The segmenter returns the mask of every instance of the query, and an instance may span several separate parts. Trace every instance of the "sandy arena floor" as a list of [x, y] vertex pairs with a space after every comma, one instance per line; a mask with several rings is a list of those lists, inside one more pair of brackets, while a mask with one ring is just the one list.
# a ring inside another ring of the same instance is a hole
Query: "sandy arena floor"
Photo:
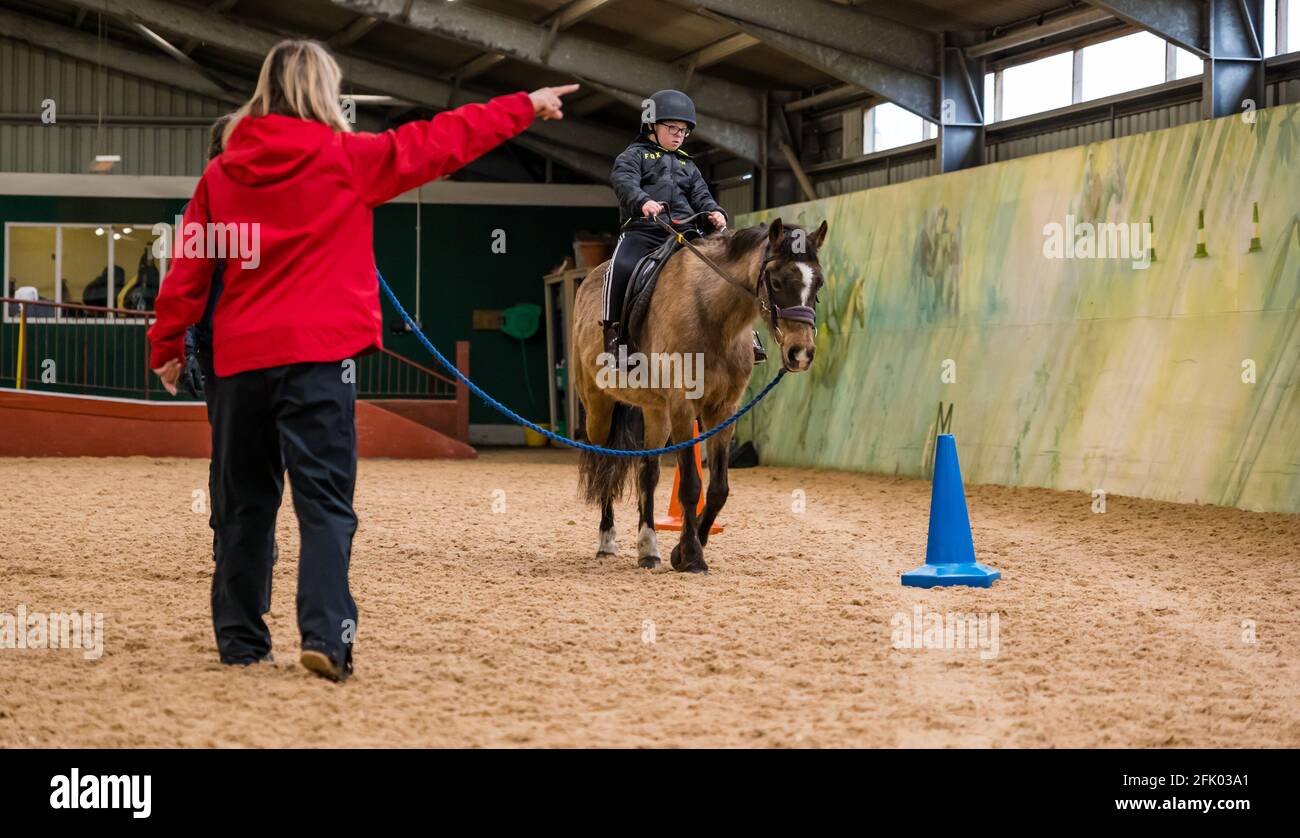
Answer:
[[[272, 617], [278, 662], [242, 670], [218, 665], [209, 619], [210, 537], [206, 514], [191, 513], [192, 491], [206, 486], [206, 460], [0, 460], [0, 612], [103, 611], [105, 655], [88, 662], [78, 650], [0, 649], [0, 746], [1300, 746], [1300, 518], [1109, 497], [1105, 514], [1093, 514], [1088, 495], [995, 487], [968, 487], [977, 552], [1005, 575], [992, 589], [903, 589], [897, 578], [924, 558], [929, 486], [925, 482], [855, 474], [765, 468], [734, 471], [725, 532], [706, 548], [707, 578], [636, 570], [633, 500], [619, 508], [620, 557], [595, 560], [597, 515], [576, 501], [574, 456], [558, 451], [489, 451], [473, 462], [361, 461], [352, 581], [361, 614], [354, 680], [340, 686], [313, 677], [298, 665], [294, 600], [298, 536], [289, 499], [282, 508]], [[998, 654], [987, 661], [972, 649], [896, 649], [890, 621], [930, 612], [998, 613]], [[793, 490], [806, 491], [806, 512], [791, 512]], [[665, 565], [673, 534], [660, 538]]]

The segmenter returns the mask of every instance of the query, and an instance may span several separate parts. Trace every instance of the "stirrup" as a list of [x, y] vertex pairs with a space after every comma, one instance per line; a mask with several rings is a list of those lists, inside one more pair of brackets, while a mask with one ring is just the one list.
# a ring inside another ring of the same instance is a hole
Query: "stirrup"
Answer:
[[752, 331], [753, 339], [753, 351], [755, 363], [761, 363], [766, 362], [768, 356], [759, 336], [756, 330]]

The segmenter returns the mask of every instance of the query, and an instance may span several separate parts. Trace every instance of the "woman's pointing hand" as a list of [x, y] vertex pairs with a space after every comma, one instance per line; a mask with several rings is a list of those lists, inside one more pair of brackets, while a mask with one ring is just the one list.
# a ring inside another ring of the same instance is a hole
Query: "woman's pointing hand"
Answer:
[[561, 97], [579, 90], [580, 84], [570, 84], [561, 86], [541, 88], [529, 94], [535, 110], [535, 115], [543, 119], [562, 119], [563, 117]]

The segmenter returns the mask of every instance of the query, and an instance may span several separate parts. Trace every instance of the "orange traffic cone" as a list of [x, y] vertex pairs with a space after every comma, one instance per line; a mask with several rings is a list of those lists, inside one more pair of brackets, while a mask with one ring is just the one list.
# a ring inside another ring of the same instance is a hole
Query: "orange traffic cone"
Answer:
[[[675, 472], [667, 515], [655, 518], [655, 526], [657, 530], [675, 531], [681, 532], [683, 524], [683, 514], [679, 499], [680, 473], [680, 463]], [[698, 443], [693, 448], [695, 470], [702, 487], [697, 505], [697, 515], [701, 514], [706, 504], [705, 492], [703, 491], [702, 462]], [[709, 530], [710, 534], [722, 533], [725, 529], [715, 521]], [[698, 421], [693, 426], [692, 436], [697, 436], [699, 432]]]

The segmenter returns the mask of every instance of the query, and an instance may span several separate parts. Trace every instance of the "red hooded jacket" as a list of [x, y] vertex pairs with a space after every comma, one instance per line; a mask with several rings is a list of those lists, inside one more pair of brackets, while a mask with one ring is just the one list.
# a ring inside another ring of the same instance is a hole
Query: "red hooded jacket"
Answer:
[[[236, 127], [224, 152], [208, 165], [185, 212], [184, 231], [175, 231], [174, 255], [155, 303], [156, 320], [149, 332], [152, 370], [184, 355], [184, 334], [203, 314], [216, 261], [209, 247], [196, 257], [190, 232], [201, 230], [206, 245], [208, 224], [241, 225], [237, 228], [216, 228], [227, 243], [222, 291], [213, 315], [214, 372], [224, 377], [249, 370], [309, 361], [340, 361], [371, 347], [382, 348], [382, 320], [373, 248], [372, 211], [375, 206], [459, 168], [529, 127], [535, 114], [529, 94], [521, 92], [466, 106], [379, 134], [338, 132], [322, 123], [278, 115], [244, 118]], [[246, 259], [229, 246], [231, 229], [238, 230], [257, 253]]]

